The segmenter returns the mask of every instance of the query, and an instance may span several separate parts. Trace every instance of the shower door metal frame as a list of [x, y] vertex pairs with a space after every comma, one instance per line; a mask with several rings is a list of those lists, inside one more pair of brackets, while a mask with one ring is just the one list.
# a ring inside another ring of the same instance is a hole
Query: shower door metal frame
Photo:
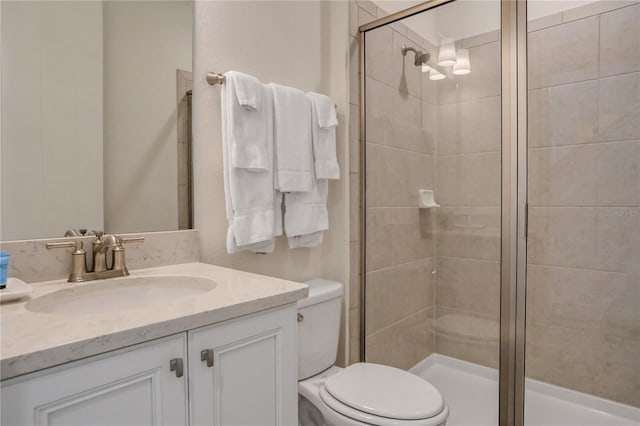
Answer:
[[[524, 426], [525, 340], [526, 251], [527, 233], [527, 13], [527, 0], [501, 0], [501, 156], [501, 276], [500, 299], [499, 426]], [[365, 75], [365, 33], [369, 31], [451, 2], [456, 0], [430, 0], [405, 10], [375, 20], [359, 27], [360, 67], [360, 97], [359, 101], [360, 119], [360, 247], [360, 360], [365, 361], [366, 311], [366, 176]]]

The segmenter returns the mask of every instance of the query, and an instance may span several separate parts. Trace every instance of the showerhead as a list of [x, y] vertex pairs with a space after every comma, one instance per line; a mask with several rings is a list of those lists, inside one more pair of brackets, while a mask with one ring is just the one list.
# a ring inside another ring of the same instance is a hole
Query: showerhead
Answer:
[[407, 52], [411, 51], [415, 53], [414, 66], [421, 66], [426, 64], [430, 58], [430, 54], [426, 52], [423, 52], [412, 47], [408, 47], [404, 45], [401, 48], [402, 56], [406, 56]]

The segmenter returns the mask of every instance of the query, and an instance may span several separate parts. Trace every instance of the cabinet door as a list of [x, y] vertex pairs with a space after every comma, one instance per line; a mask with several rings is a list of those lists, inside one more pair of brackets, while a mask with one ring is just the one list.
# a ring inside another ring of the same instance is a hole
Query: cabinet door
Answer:
[[222, 426], [243, 425], [297, 425], [297, 351], [296, 304], [226, 322], [222, 324], [189, 331], [190, 395], [192, 425], [217, 425]]
[[186, 425], [188, 421], [187, 402], [187, 373], [185, 364], [183, 377], [177, 377], [175, 371], [170, 371], [170, 359], [182, 359], [185, 363], [186, 343], [186, 332], [182, 334], [56, 367], [2, 382], [1, 415], [2, 425], [57, 425], [64, 426], [119, 425]]

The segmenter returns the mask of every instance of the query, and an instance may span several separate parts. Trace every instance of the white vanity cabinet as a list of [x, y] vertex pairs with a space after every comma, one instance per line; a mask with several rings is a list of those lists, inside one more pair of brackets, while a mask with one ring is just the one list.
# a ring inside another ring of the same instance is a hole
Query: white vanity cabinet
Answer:
[[[58, 425], [62, 426], [117, 425], [184, 425], [188, 423], [187, 399], [187, 377], [184, 362], [186, 355], [186, 333], [170, 337], [55, 367], [3, 382], [1, 390], [1, 424], [6, 426], [21, 425]], [[176, 368], [182, 359], [184, 371], [182, 377], [177, 377], [176, 371], [170, 371], [170, 360], [175, 360]]]
[[189, 331], [189, 368], [191, 424], [195, 426], [272, 425], [297, 425], [297, 308], [294, 304], [265, 314], [259, 314]]
[[98, 425], [113, 426], [136, 425], [297, 425], [297, 387], [296, 304], [291, 304], [200, 328], [3, 381], [1, 392], [1, 422], [2, 426], [33, 425], [87, 426]]

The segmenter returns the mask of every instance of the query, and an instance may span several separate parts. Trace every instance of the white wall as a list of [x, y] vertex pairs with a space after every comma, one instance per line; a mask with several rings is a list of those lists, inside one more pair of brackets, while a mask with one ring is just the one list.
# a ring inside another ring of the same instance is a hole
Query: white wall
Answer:
[[[347, 105], [347, 58], [348, 2], [296, 1], [292, 2], [250, 1], [234, 2], [214, 1], [200, 1], [195, 3], [194, 44], [194, 118], [195, 228], [199, 230], [202, 243], [201, 261], [298, 281], [319, 277], [325, 277], [348, 284], [348, 171], [346, 137], [348, 129]], [[228, 255], [225, 248], [227, 226], [224, 203], [220, 113], [220, 86], [208, 86], [204, 78], [208, 71], [223, 72], [237, 70], [254, 75], [264, 82], [275, 82], [305, 90], [325, 93], [332, 97], [338, 106], [340, 125], [338, 129], [338, 153], [342, 179], [331, 182], [329, 200], [330, 230], [326, 232], [323, 244], [320, 248], [288, 250], [285, 238], [279, 238], [275, 252], [266, 256], [247, 253]]]
[[111, 1], [104, 3], [104, 46], [105, 68], [104, 95], [105, 99], [105, 139], [104, 162], [105, 228], [111, 232], [139, 232], [178, 229], [176, 78], [176, 69], [192, 70], [192, 3], [187, 1]]
[[2, 1], [2, 144], [2, 224], [0, 228], [0, 239], [7, 240], [63, 235], [67, 228], [103, 228], [102, 159], [102, 10], [100, 2], [10, 2]]

